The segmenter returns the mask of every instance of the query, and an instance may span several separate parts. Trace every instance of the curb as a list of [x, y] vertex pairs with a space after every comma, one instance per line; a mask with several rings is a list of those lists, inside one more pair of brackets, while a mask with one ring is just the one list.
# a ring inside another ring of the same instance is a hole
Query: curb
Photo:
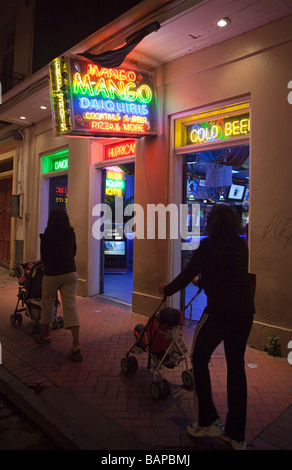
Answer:
[[[73, 396], [72, 392], [54, 388], [46, 395], [48, 391], [44, 392], [45, 399], [43, 399], [19, 380], [11, 373], [0, 364], [0, 393], [4, 396], [29, 418], [48, 436], [60, 446], [62, 450], [111, 450], [118, 449], [128, 450], [132, 449], [143, 450], [147, 448], [124, 429], [111, 421], [100, 413], [96, 412]], [[80, 425], [75, 425], [64, 415], [60, 409], [64, 406], [64, 413], [70, 416]], [[51, 399], [53, 406], [48, 403]], [[89, 437], [93, 435], [96, 439]], [[57, 408], [54, 407], [57, 402]]]
[[84, 448], [84, 436], [80, 435], [77, 429], [66, 421], [50, 407], [37, 395], [12, 374], [1, 365], [0, 368], [0, 393], [4, 396], [37, 425], [53, 440], [58, 443], [61, 448], [65, 450], [79, 450]]

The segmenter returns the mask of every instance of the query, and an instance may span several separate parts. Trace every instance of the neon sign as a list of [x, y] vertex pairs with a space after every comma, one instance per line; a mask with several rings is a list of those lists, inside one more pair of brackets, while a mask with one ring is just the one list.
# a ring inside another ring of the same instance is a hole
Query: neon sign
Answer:
[[56, 186], [55, 191], [55, 199], [56, 207], [61, 206], [62, 206], [65, 208], [67, 208], [67, 186], [63, 186], [63, 185], [61, 186]]
[[209, 143], [240, 137], [244, 137], [250, 134], [250, 121], [249, 112], [241, 115], [225, 117], [219, 119], [202, 122], [188, 126], [187, 127], [187, 144], [202, 144]]
[[50, 65], [50, 87], [51, 105], [54, 129], [54, 133], [57, 135], [66, 134], [72, 126], [71, 113], [69, 102], [70, 99], [68, 91], [69, 82], [68, 79], [68, 65], [63, 56], [54, 60]]
[[104, 159], [107, 160], [124, 157], [134, 156], [135, 155], [136, 147], [135, 140], [128, 140], [124, 141], [109, 145], [105, 146], [105, 150]]
[[59, 171], [64, 170], [68, 170], [69, 166], [69, 164], [68, 149], [64, 149], [59, 151], [52, 154], [42, 156], [42, 165], [41, 170], [42, 174], [45, 174]]
[[108, 169], [106, 172], [105, 191], [106, 195], [111, 196], [123, 196], [123, 193], [125, 188], [125, 184], [124, 173], [121, 171], [116, 171], [112, 169]]
[[67, 55], [56, 59], [50, 63], [51, 97], [55, 135], [114, 136], [127, 137], [125, 136], [140, 137], [144, 135], [157, 134], [156, 98], [153, 73], [143, 72], [125, 68], [104, 68], [92, 63], [88, 60], [77, 56]]

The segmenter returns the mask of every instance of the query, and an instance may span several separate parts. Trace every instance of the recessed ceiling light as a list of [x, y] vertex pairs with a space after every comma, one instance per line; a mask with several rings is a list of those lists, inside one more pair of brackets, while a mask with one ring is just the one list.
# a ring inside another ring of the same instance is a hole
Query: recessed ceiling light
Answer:
[[46, 109], [48, 108], [45, 106], [40, 106], [40, 108], [45, 110]]
[[228, 18], [224, 17], [225, 18], [220, 18], [217, 22], [217, 26], [222, 27], [224, 27], [230, 24], [231, 22], [232, 21]]
[[20, 116], [20, 120], [21, 119], [25, 120], [27, 118], [23, 116]]

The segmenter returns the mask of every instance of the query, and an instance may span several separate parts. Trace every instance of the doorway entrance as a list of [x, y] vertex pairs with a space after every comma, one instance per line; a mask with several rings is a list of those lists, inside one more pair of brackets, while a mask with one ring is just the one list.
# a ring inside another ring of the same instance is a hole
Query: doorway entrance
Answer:
[[12, 184], [12, 177], [10, 178], [0, 179], [0, 265], [9, 268], [10, 264], [10, 257], [11, 235], [11, 206]]
[[[102, 169], [102, 199], [111, 209], [112, 218], [105, 228], [106, 235], [101, 246], [101, 258], [102, 262], [101, 275], [101, 285], [100, 292], [116, 301], [131, 305], [132, 303], [133, 279], [133, 258], [134, 254], [133, 245], [133, 238], [125, 229], [128, 217], [124, 215], [125, 208], [130, 204], [134, 204], [135, 163], [131, 163], [121, 164], [113, 166], [108, 166]], [[117, 216], [116, 212], [118, 207], [121, 215]]]
[[68, 175], [61, 175], [57, 176], [49, 178], [49, 215], [52, 209], [60, 209], [67, 210], [67, 199], [68, 179]]
[[[207, 236], [206, 230], [207, 218], [208, 213], [214, 204], [223, 203], [231, 205], [238, 213], [241, 221], [242, 229], [242, 235], [248, 242], [249, 200], [249, 145], [236, 146], [209, 150], [187, 154], [183, 155], [183, 202], [188, 205], [188, 213], [192, 215], [192, 204], [199, 205], [200, 217], [200, 240]], [[202, 292], [195, 300], [192, 307], [192, 319], [199, 320], [203, 312], [206, 305], [206, 295]], [[181, 293], [181, 305], [182, 307], [190, 301], [197, 291], [196, 287], [191, 284]], [[193, 250], [182, 250], [182, 267], [185, 267], [193, 254]], [[189, 219], [190, 226], [193, 222]], [[188, 318], [189, 314], [187, 311], [186, 315]]]

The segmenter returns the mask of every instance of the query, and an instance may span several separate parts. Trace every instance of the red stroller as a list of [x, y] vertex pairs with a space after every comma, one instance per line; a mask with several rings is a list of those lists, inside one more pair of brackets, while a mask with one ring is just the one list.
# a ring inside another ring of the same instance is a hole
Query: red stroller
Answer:
[[[138, 362], [135, 356], [130, 356], [130, 354], [140, 354], [144, 352], [148, 353], [148, 369], [152, 372], [154, 379], [150, 386], [151, 395], [156, 400], [162, 399], [169, 395], [170, 391], [170, 387], [166, 379], [162, 378], [158, 379], [161, 375], [161, 369], [165, 368], [172, 369], [178, 366], [181, 362], [185, 362], [185, 369], [182, 373], [182, 382], [187, 389], [192, 389], [193, 385], [193, 376], [192, 371], [188, 366], [188, 361], [186, 355], [188, 351], [182, 337], [182, 332], [192, 319], [192, 303], [202, 290], [201, 287], [196, 294], [181, 312], [170, 307], [159, 310], [165, 301], [163, 298], [157, 310], [149, 319], [146, 325], [141, 324], [135, 325], [134, 334], [136, 341], [126, 355], [121, 361], [121, 372], [125, 375], [136, 372], [138, 368]], [[185, 324], [185, 312], [190, 305], [190, 317]]]

